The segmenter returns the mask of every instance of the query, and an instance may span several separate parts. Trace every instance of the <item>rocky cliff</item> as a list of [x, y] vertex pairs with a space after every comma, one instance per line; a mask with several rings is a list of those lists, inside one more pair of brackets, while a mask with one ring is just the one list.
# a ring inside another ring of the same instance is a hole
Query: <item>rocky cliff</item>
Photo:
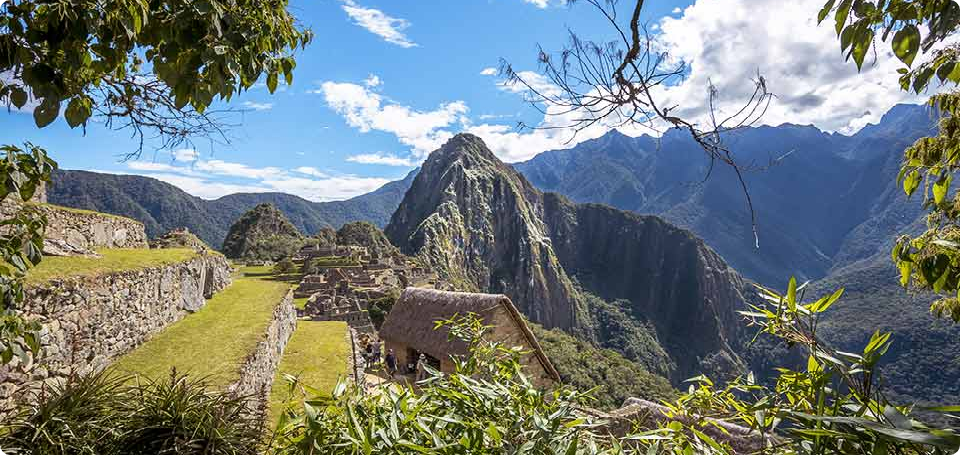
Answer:
[[[270, 204], [259, 204], [251, 210], [242, 215], [231, 227], [227, 236], [223, 243], [223, 251], [226, 256], [232, 258], [240, 258], [259, 254], [258, 249], [284, 249], [285, 244], [289, 241], [298, 241], [303, 236], [276, 207]], [[293, 246], [289, 247], [294, 251], [299, 248], [299, 245]], [[260, 259], [280, 259], [274, 257]], [[274, 255], [271, 250], [269, 254]]]
[[479, 138], [473, 135], [459, 134], [430, 155], [386, 228], [386, 235], [405, 253], [419, 255], [445, 279], [453, 283], [458, 290], [503, 293], [510, 296], [524, 314], [547, 327], [573, 328], [583, 324], [577, 318], [583, 316], [577, 293], [554, 253], [542, 217], [541, 194], [517, 172], [497, 159]]
[[740, 339], [735, 309], [743, 301], [743, 280], [695, 236], [658, 218], [638, 216], [604, 206], [574, 204], [557, 195], [539, 192], [520, 174], [497, 159], [477, 136], [461, 134], [430, 155], [385, 231], [387, 236], [406, 253], [418, 255], [458, 289], [506, 293], [530, 319], [549, 327], [558, 327], [610, 348], [646, 351], [654, 357], [665, 350], [671, 365], [653, 369], [680, 378], [703, 371], [738, 371], [743, 365], [734, 350]]

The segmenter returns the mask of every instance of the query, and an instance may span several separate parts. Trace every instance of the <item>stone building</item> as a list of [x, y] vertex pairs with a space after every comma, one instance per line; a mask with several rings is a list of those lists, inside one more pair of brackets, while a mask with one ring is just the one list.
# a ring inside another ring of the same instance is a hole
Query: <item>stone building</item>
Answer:
[[447, 328], [434, 329], [436, 321], [448, 319], [456, 315], [477, 314], [485, 324], [492, 327], [486, 336], [491, 341], [503, 342], [512, 347], [519, 346], [526, 352], [521, 359], [527, 375], [534, 384], [545, 387], [559, 382], [559, 375], [521, 315], [507, 296], [500, 295], [453, 292], [417, 288], [406, 288], [384, 322], [379, 333], [380, 338], [385, 341], [385, 349], [393, 349], [399, 364], [403, 367], [415, 363], [420, 353], [425, 354], [433, 366], [446, 373], [453, 372], [454, 364], [450, 357], [468, 355], [468, 345], [460, 340], [449, 340]]

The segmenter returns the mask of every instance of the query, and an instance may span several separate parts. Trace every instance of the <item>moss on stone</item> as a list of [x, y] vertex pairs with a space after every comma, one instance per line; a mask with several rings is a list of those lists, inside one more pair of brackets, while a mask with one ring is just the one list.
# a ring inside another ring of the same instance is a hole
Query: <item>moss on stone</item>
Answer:
[[194, 258], [198, 253], [191, 249], [102, 249], [97, 251], [100, 257], [67, 256], [59, 257], [44, 257], [39, 265], [30, 270], [26, 277], [26, 284], [31, 285], [38, 285], [49, 281], [53, 279], [78, 276], [93, 276], [125, 271], [138, 270], [183, 262]]

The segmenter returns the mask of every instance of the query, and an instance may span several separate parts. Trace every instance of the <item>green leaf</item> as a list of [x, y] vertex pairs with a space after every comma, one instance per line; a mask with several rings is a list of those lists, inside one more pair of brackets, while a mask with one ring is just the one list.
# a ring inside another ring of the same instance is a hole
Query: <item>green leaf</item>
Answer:
[[933, 188], [934, 199], [937, 204], [939, 204], [943, 202], [948, 193], [949, 189], [952, 179], [952, 174], [948, 173], [945, 173], [934, 183]]
[[920, 173], [916, 168], [907, 174], [903, 181], [903, 188], [906, 195], [909, 196], [919, 187], [921, 181], [921, 177]]
[[911, 24], [904, 27], [895, 34], [892, 43], [892, 47], [895, 54], [905, 65], [911, 66], [919, 50], [921, 38], [919, 30], [916, 26]]
[[36, 125], [40, 128], [47, 126], [55, 120], [59, 114], [60, 106], [60, 100], [55, 97], [46, 97], [40, 105], [34, 109], [33, 115]]
[[791, 277], [788, 285], [787, 298], [787, 302], [789, 310], [795, 310], [797, 305], [797, 282], [795, 277]]
[[270, 93], [273, 94], [277, 88], [278, 82], [278, 74], [275, 72], [271, 72], [268, 76], [266, 81], [267, 87]]
[[65, 117], [69, 126], [74, 129], [77, 126], [85, 124], [87, 120], [92, 114], [92, 107], [89, 98], [83, 97], [75, 97], [70, 102], [65, 112]]
[[853, 47], [851, 53], [858, 68], [858, 70], [861, 69], [866, 55], [873, 41], [874, 35], [874, 31], [871, 29], [861, 25], [858, 29], [853, 41]]
[[835, 16], [835, 27], [837, 35], [839, 36], [844, 27], [847, 18], [851, 7], [852, 0], [844, 0], [838, 7]]
[[22, 108], [26, 104], [27, 100], [27, 95], [26, 91], [22, 88], [18, 86], [13, 86], [10, 95], [10, 99], [13, 105], [18, 108]]
[[834, 4], [835, 4], [835, 0], [830, 0], [826, 2], [826, 3], [820, 11], [818, 15], [818, 24], [820, 24], [827, 16], [833, 8]]

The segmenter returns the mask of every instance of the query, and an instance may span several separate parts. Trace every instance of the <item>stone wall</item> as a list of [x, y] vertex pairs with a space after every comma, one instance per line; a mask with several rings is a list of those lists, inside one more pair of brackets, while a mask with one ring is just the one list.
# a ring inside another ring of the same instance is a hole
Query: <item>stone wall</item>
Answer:
[[45, 238], [62, 241], [72, 246], [84, 249], [107, 248], [149, 248], [148, 240], [142, 223], [128, 218], [112, 215], [93, 212], [82, 211], [44, 204], [36, 205], [47, 217], [48, 223], [45, 233]]
[[81, 374], [102, 369], [118, 357], [132, 350], [163, 329], [206, 304], [205, 298], [230, 284], [230, 266], [224, 257], [218, 254], [204, 254], [181, 263], [144, 269], [118, 272], [96, 276], [59, 278], [40, 285], [27, 287], [25, 302], [20, 311], [27, 319], [41, 321], [41, 355], [38, 362], [25, 373], [19, 369], [17, 361], [0, 368], [0, 415], [29, 390], [48, 381], [54, 381], [74, 373]]
[[356, 330], [348, 326], [346, 337], [351, 349], [348, 359], [348, 378], [358, 386], [362, 390], [366, 388], [366, 377], [365, 373], [366, 363], [363, 357], [363, 351], [360, 345]]
[[258, 344], [254, 352], [249, 355], [240, 368], [240, 379], [228, 387], [228, 391], [240, 396], [251, 397], [248, 406], [264, 415], [268, 404], [269, 394], [281, 359], [285, 348], [296, 327], [297, 314], [293, 302], [293, 293], [291, 289], [284, 297], [274, 310], [273, 317], [262, 340]]

